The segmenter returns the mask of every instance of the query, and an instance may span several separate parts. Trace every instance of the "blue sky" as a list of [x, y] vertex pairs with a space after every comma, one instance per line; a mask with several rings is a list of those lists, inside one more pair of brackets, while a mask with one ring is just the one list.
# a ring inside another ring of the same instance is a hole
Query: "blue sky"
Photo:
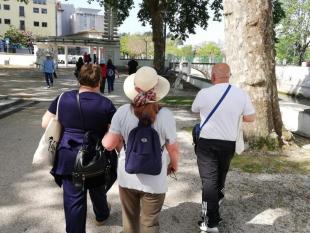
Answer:
[[[197, 27], [196, 34], [192, 35], [189, 35], [189, 37], [184, 44], [189, 44], [196, 45], [202, 43], [206, 41], [213, 41], [219, 43], [223, 43], [224, 39], [224, 22], [217, 22], [209, 21], [209, 26], [207, 30], [203, 30], [202, 28]], [[152, 31], [150, 26], [143, 27], [137, 18], [137, 13], [139, 9], [139, 4], [143, 0], [134, 0], [135, 4], [135, 8], [130, 11], [130, 15], [119, 28], [119, 32], [123, 33], [124, 32], [137, 33], [141, 32]], [[62, 0], [63, 3], [68, 3], [73, 4], [77, 7], [82, 7], [100, 9], [102, 8], [99, 5], [95, 0], [92, 4], [88, 4], [86, 0], [70, 0], [66, 1]]]

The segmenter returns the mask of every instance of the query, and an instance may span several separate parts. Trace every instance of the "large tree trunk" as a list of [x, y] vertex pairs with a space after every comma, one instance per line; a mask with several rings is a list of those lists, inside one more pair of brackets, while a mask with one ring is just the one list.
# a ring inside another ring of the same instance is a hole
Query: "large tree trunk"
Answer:
[[164, 18], [163, 11], [166, 9], [163, 9], [163, 3], [159, 4], [159, 0], [146, 0], [150, 10], [151, 18], [152, 32], [154, 47], [154, 66], [157, 71], [159, 74], [163, 74], [165, 66], [165, 45], [164, 24]]
[[250, 126], [246, 127], [245, 135], [249, 140], [266, 139], [270, 137], [272, 132], [276, 132], [279, 140], [281, 142], [282, 130], [282, 123], [281, 114], [279, 109], [275, 71], [275, 53], [273, 35], [272, 8], [272, 0], [224, 0], [225, 30], [225, 48], [226, 62], [230, 65], [232, 75], [231, 82], [236, 84], [248, 91], [255, 106], [257, 117], [254, 127]]

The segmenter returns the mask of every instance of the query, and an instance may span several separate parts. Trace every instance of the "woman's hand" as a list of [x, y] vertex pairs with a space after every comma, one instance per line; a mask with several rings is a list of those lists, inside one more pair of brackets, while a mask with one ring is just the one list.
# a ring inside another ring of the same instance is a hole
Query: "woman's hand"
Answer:
[[167, 174], [170, 175], [172, 173], [176, 173], [177, 168], [173, 167], [172, 163], [169, 163], [167, 169]]
[[175, 144], [166, 144], [166, 148], [168, 152], [170, 158], [170, 162], [167, 169], [167, 174], [170, 174], [171, 172], [176, 173], [178, 169], [179, 152], [179, 148], [177, 143], [173, 143]]
[[119, 134], [114, 133], [110, 132], [108, 132], [104, 137], [102, 140], [102, 145], [109, 151], [111, 151], [118, 148], [119, 150], [119, 147], [122, 143], [122, 136]]

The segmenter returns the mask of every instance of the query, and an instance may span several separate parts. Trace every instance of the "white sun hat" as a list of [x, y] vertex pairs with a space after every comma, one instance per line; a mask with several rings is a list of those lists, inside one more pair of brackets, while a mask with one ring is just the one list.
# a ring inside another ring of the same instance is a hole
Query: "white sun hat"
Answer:
[[156, 93], [156, 100], [153, 102], [157, 102], [163, 98], [168, 94], [170, 88], [170, 84], [168, 80], [165, 78], [161, 76], [159, 76], [154, 68], [146, 66], [144, 66], [139, 69], [138, 69], [136, 73], [132, 74], [126, 78], [123, 87], [125, 95], [132, 101], [133, 101], [135, 97], [139, 94], [136, 90], [136, 87], [140, 89], [145, 92], [146, 92], [154, 88], [154, 92]]

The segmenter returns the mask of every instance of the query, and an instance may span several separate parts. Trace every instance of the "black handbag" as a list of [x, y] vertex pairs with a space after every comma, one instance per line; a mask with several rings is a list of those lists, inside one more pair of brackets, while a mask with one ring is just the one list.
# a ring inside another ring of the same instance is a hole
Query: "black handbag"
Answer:
[[[104, 186], [106, 192], [109, 190], [116, 180], [117, 176], [117, 154], [115, 150], [109, 151], [104, 148], [101, 143], [102, 137], [95, 132], [91, 131], [87, 131], [84, 136], [83, 142], [82, 146], [78, 152], [75, 163], [74, 170], [72, 174], [72, 181], [76, 188], [83, 190], [87, 188], [92, 188], [102, 186]], [[79, 95], [77, 92], [77, 100], [79, 108], [83, 123], [83, 127], [85, 130], [83, 117], [82, 112], [80, 106]]]

